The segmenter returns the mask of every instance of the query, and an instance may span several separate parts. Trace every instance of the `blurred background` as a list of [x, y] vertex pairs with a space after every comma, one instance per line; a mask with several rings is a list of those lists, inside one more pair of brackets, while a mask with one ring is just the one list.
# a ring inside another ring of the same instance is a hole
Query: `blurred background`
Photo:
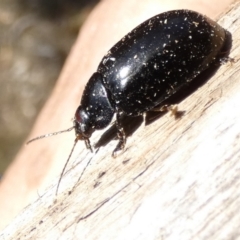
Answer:
[[76, 38], [80, 28], [89, 13], [99, 0], [0, 0], [0, 177], [16, 154], [29, 133], [39, 112], [52, 90], [54, 86], [65, 60]]

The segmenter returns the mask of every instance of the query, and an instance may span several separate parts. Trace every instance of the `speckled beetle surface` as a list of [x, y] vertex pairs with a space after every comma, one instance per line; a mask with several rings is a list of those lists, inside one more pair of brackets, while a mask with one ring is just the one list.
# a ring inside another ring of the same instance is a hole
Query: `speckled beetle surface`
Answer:
[[154, 108], [166, 99], [175, 93], [183, 86], [194, 79], [199, 73], [208, 68], [210, 64], [214, 62], [220, 53], [225, 41], [227, 32], [222, 27], [212, 20], [196, 12], [188, 10], [176, 10], [163, 13], [155, 16], [144, 22], [134, 29], [109, 50], [100, 63], [96, 71], [91, 77], [87, 84], [82, 97], [80, 106], [77, 108], [74, 123], [77, 139], [84, 139], [87, 147], [91, 148], [89, 139], [94, 131], [100, 129], [107, 127], [116, 112], [116, 124], [118, 131], [119, 142], [113, 153], [115, 157], [118, 152], [124, 148], [126, 138], [120, 120], [120, 114], [124, 114], [132, 116], [139, 115]]
[[[80, 106], [76, 110], [74, 121], [74, 126], [67, 130], [49, 134], [38, 137], [31, 140], [29, 142], [45, 137], [56, 135], [56, 134], [75, 129], [76, 137], [72, 152], [78, 140], [84, 140], [87, 147], [92, 150], [89, 139], [94, 131], [107, 127], [113, 119], [114, 114], [116, 114], [116, 120], [117, 134], [119, 141], [113, 153], [114, 158], [124, 148], [126, 141], [126, 137], [121, 122], [120, 116], [123, 114], [130, 116], [136, 116], [152, 110], [157, 106], [160, 108], [164, 101], [185, 86], [198, 75], [218, 60], [227, 41], [228, 32], [213, 20], [196, 12], [188, 10], [174, 10], [157, 15], [144, 22], [130, 32], [111, 48], [101, 61], [97, 69], [90, 78], [86, 86], [82, 97]], [[71, 153], [67, 161], [71, 158]]]

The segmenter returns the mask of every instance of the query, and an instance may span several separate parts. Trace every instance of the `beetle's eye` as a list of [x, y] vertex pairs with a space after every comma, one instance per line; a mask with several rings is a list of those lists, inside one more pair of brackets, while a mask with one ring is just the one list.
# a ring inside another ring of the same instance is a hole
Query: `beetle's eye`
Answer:
[[75, 125], [75, 129], [77, 134], [80, 134], [88, 138], [90, 137], [93, 131], [91, 126], [91, 122], [90, 121], [89, 116], [86, 111], [81, 107], [83, 106], [79, 106], [76, 111], [75, 116], [75, 121], [74, 119]]
[[76, 111], [75, 116], [75, 121], [76, 121], [80, 124], [86, 124], [86, 121], [87, 123], [89, 118], [88, 115], [84, 109], [83, 110], [81, 106], [79, 106]]

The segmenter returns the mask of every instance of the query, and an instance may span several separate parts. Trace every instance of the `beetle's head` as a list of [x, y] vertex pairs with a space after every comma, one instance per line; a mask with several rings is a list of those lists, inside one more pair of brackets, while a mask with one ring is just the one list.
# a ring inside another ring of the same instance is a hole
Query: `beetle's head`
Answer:
[[92, 150], [89, 139], [94, 131], [94, 127], [92, 126], [90, 118], [86, 110], [80, 105], [77, 109], [75, 115], [74, 122], [74, 126], [77, 140], [83, 140], [85, 141], [86, 147], [92, 151]]
[[67, 165], [71, 157], [78, 140], [84, 140], [87, 148], [91, 150], [92, 153], [93, 151], [90, 142], [89, 138], [90, 138], [94, 130], [94, 128], [91, 123], [88, 115], [86, 111], [80, 106], [79, 106], [75, 114], [74, 122], [74, 126], [68, 129], [43, 135], [34, 138], [28, 141], [26, 144], [28, 144], [32, 142], [40, 139], [57, 135], [62, 133], [71, 131], [71, 130], [75, 129], [76, 134], [76, 138], [75, 139], [74, 144], [70, 153], [67, 160], [61, 173], [61, 175], [57, 185], [56, 194], [57, 195], [58, 190], [60, 183], [60, 182], [65, 171]]

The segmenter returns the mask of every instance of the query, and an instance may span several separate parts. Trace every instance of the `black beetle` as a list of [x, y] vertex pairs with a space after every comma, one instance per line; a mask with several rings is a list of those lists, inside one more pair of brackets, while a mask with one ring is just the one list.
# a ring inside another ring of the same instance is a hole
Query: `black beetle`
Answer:
[[[174, 10], [157, 15], [144, 22], [134, 29], [111, 48], [101, 61], [95, 73], [93, 73], [86, 86], [80, 104], [75, 113], [74, 126], [66, 131], [75, 129], [76, 135], [75, 145], [78, 140], [84, 140], [87, 147], [92, 150], [89, 139], [94, 131], [107, 127], [116, 112], [116, 123], [119, 141], [113, 153], [115, 157], [118, 152], [124, 148], [126, 138], [121, 124], [120, 117], [121, 114], [132, 116], [136, 116], [160, 106], [163, 101], [175, 93], [182, 87], [187, 84], [203, 71], [208, 68], [210, 64], [214, 63], [221, 53], [227, 37], [228, 32], [213, 20], [196, 12], [189, 10]], [[61, 133], [61, 132], [41, 136], [32, 140]]]
[[196, 12], [188, 10], [176, 10], [163, 13], [153, 17], [141, 24], [120, 40], [117, 44], [113, 46], [103, 58], [96, 71], [91, 77], [87, 84], [82, 97], [81, 102], [75, 114], [74, 126], [77, 138], [85, 140], [87, 147], [91, 149], [89, 139], [94, 131], [100, 129], [107, 127], [116, 112], [116, 123], [118, 134], [119, 142], [113, 153], [113, 157], [117, 155], [118, 151], [123, 149], [126, 141], [126, 138], [120, 120], [120, 114], [124, 114], [132, 116], [139, 115], [154, 108], [177, 91], [183, 86], [189, 82], [216, 60], [217, 56], [220, 54], [225, 42], [227, 32], [222, 27], [212, 20]]

